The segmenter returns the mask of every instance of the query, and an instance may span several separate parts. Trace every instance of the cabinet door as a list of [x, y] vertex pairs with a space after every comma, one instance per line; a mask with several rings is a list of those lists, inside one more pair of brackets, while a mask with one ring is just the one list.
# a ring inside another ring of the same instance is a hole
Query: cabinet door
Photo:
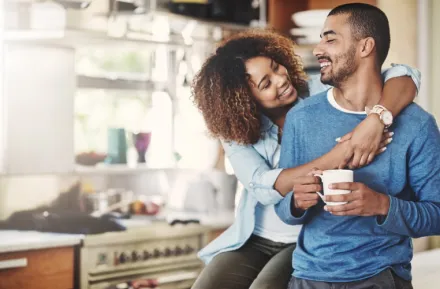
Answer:
[[4, 253], [0, 254], [0, 289], [22, 289], [26, 288], [39, 289], [49, 289], [53, 288], [62, 289], [72, 289], [74, 286], [74, 247], [63, 247], [61, 248], [56, 248], [36, 250], [22, 252]]
[[5, 46], [4, 67], [4, 103], [6, 112], [5, 123], [2, 128], [4, 132], [5, 140], [3, 171], [8, 174], [64, 173], [72, 171], [74, 166], [74, 136], [73, 129], [74, 125], [73, 112], [74, 108], [75, 74], [74, 66], [75, 54], [73, 49], [47, 46], [17, 44]]

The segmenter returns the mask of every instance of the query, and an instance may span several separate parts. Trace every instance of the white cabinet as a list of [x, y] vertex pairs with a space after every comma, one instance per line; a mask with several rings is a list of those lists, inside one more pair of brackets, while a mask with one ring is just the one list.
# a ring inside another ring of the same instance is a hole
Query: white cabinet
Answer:
[[29, 174], [62, 173], [72, 172], [74, 167], [74, 109], [75, 75], [75, 51], [69, 48], [19, 43], [5, 45], [4, 49], [3, 86], [2, 102], [4, 115], [1, 127], [3, 161], [2, 162], [2, 174]]

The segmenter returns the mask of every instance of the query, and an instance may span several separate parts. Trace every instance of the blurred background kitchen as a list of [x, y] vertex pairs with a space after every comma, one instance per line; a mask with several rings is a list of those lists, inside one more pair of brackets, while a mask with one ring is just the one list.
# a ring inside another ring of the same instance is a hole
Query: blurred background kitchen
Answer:
[[[22, 0], [0, 0], [0, 218], [4, 231], [0, 231], [0, 288], [24, 288], [31, 282], [34, 288], [117, 288], [130, 288], [126, 281], [145, 278], [159, 282], [162, 288], [189, 288], [202, 267], [195, 253], [232, 223], [240, 187], [218, 141], [209, 137], [203, 119], [189, 98], [192, 78], [208, 55], [214, 51], [215, 43], [225, 37], [252, 27], [271, 27], [290, 35], [298, 42], [297, 54], [301, 55], [307, 73], [319, 73], [318, 64], [312, 52], [329, 9], [347, 2], [364, 2], [379, 6], [389, 17], [392, 37], [391, 48], [385, 65], [404, 63], [418, 68], [422, 74], [422, 87], [416, 101], [440, 120], [440, 88], [436, 82], [440, 77], [440, 58], [436, 57], [440, 49], [440, 0], [379, 0], [357, 1], [330, 0]], [[440, 279], [439, 253], [434, 248], [440, 247], [439, 237], [415, 240], [415, 288], [432, 288]]]

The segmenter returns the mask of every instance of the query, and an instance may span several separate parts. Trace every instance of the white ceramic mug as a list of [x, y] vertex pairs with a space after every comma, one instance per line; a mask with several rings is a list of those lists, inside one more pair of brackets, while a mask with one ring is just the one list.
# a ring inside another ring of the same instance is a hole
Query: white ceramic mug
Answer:
[[[322, 175], [316, 174], [314, 175], [321, 178], [323, 185], [323, 191], [324, 195], [332, 195], [347, 194], [352, 192], [349, 190], [345, 190], [329, 189], [329, 185], [334, 183], [338, 183], [353, 182], [353, 170], [324, 170]], [[326, 202], [327, 205], [331, 206], [344, 204], [347, 202]], [[323, 195], [319, 192], [317, 192], [320, 197], [323, 198]]]

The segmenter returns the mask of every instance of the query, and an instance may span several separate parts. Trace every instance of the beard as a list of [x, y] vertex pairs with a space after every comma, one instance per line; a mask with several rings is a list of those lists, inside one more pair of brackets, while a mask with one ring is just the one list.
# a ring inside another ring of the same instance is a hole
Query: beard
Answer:
[[[325, 75], [321, 75], [321, 82], [324, 84], [330, 85], [334, 87], [339, 87], [343, 81], [344, 81], [351, 75], [355, 72], [356, 68], [355, 61], [356, 49], [355, 45], [352, 45], [347, 52], [337, 55], [332, 63], [331, 71]], [[333, 67], [333, 63], [338, 64], [338, 63], [342, 65], [342, 67], [335, 71]]]

